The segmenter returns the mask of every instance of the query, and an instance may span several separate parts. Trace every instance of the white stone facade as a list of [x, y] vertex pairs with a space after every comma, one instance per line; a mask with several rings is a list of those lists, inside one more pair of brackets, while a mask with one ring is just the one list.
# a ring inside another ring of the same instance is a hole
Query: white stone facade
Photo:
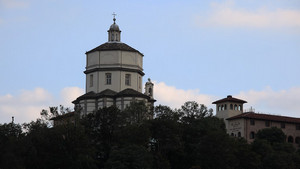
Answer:
[[100, 108], [114, 105], [122, 110], [133, 101], [144, 101], [149, 107], [153, 106], [155, 101], [153, 97], [153, 84], [151, 81], [147, 82], [145, 88], [148, 92], [144, 94], [142, 92], [142, 79], [144, 75], [143, 68], [143, 54], [139, 52], [139, 51], [120, 41], [121, 37], [121, 32], [118, 25], [115, 22], [115, 17], [114, 22], [108, 31], [108, 39], [109, 41], [87, 52], [86, 53], [86, 69], [84, 72], [86, 75], [86, 94], [79, 97], [74, 101], [75, 107], [81, 109], [82, 114], [90, 113]]

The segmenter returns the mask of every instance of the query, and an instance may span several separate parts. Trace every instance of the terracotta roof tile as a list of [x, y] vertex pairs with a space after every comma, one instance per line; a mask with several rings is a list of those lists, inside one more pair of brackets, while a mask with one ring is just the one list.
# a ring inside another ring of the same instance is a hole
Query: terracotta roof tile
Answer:
[[233, 96], [229, 95], [227, 97], [216, 101], [211, 104], [216, 104], [225, 102], [229, 102], [242, 103], [247, 103], [247, 101], [246, 101], [232, 97]]
[[248, 113], [243, 113], [239, 115], [228, 118], [226, 119], [229, 120], [244, 118], [253, 119], [261, 120], [265, 120], [281, 122], [294, 123], [300, 123], [300, 118], [291, 117], [285, 116], [274, 115], [264, 114], [255, 113], [251, 112], [246, 112]]

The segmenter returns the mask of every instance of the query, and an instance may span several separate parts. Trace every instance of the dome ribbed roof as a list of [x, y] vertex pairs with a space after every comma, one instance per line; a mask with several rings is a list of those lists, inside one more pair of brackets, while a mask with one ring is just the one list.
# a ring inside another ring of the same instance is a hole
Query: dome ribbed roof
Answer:
[[105, 43], [91, 50], [86, 52], [86, 54], [96, 51], [110, 51], [117, 50], [126, 51], [137, 52], [143, 56], [144, 55], [137, 50], [124, 43], [117, 42], [111, 43], [112, 42], [108, 42], [106, 43]]
[[117, 24], [113, 23], [110, 27], [109, 31], [120, 31], [119, 26]]

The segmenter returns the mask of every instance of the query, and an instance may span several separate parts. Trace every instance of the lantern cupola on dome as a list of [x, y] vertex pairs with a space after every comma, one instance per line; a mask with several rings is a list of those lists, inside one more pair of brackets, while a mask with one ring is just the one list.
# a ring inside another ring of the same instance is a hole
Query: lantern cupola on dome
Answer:
[[115, 21], [116, 21], [115, 14], [116, 16], [115, 12], [113, 15], [114, 15], [113, 21], [115, 22], [111, 25], [109, 30], [108, 31], [108, 41], [111, 42], [120, 42], [121, 36], [121, 32], [118, 25], [117, 25]]

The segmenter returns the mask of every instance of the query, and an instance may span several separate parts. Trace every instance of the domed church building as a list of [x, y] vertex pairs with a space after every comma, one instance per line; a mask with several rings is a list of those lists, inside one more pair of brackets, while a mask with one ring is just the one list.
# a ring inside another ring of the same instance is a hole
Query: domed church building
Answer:
[[72, 102], [75, 104], [75, 109], [80, 109], [82, 115], [93, 112], [93, 111], [103, 107], [108, 107], [114, 105], [118, 107], [121, 110], [125, 109], [127, 105], [134, 101], [144, 101], [149, 107], [154, 105], [155, 100], [153, 97], [153, 84], [149, 78], [148, 81], [145, 85], [145, 93], [142, 93], [142, 79], [145, 74], [143, 71], [143, 59], [144, 55], [142, 53], [121, 41], [121, 31], [119, 27], [116, 23], [116, 20], [114, 16], [113, 22], [108, 31], [108, 42], [104, 43], [97, 47], [91, 50], [86, 52], [86, 67], [84, 72], [86, 76], [86, 93]]

